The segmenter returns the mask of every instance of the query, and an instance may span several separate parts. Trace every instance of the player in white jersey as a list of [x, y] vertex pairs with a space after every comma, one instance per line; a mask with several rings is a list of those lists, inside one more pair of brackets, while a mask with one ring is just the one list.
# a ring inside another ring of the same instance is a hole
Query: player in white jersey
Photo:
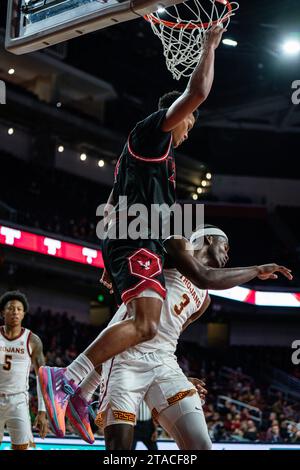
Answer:
[[[32, 364], [37, 375], [40, 366], [45, 364], [42, 342], [39, 337], [27, 329], [22, 327], [22, 322], [29, 306], [25, 295], [18, 291], [11, 291], [2, 295], [0, 299], [0, 311], [5, 324], [0, 327], [0, 445], [2, 441], [5, 425], [11, 437], [11, 446], [13, 450], [25, 450], [33, 445], [31, 422], [29, 411], [29, 398], [28, 394], [29, 384], [29, 375]], [[44, 438], [48, 431], [48, 426], [45, 407], [41, 393], [38, 380], [37, 381], [38, 405], [38, 413], [34, 425], [39, 431], [40, 436]]]
[[[164, 269], [167, 291], [167, 296], [163, 304], [160, 323], [157, 334], [153, 340], [141, 344], [117, 356], [102, 366], [102, 379], [99, 411], [95, 421], [98, 426], [104, 428], [107, 450], [125, 450], [131, 448], [133, 433], [133, 427], [136, 423], [136, 418], [140, 402], [144, 400], [152, 412], [153, 416], [175, 441], [181, 450], [199, 450], [210, 449], [211, 444], [202, 408], [201, 400], [198, 394], [197, 379], [190, 379], [186, 377], [179, 366], [175, 355], [178, 339], [181, 333], [189, 324], [202, 315], [209, 305], [210, 300], [206, 290], [201, 290], [193, 286], [191, 282], [175, 269]], [[127, 316], [126, 306], [122, 305], [112, 319], [111, 324], [124, 320]]]
[[[135, 320], [135, 310], [127, 306], [128, 316], [124, 321], [114, 323], [100, 333], [93, 343], [66, 368], [59, 368], [41, 367], [39, 373], [40, 382], [49, 418], [53, 428], [58, 436], [63, 437], [65, 433], [65, 417], [66, 413], [74, 428], [84, 440], [93, 444], [94, 438], [88, 415], [88, 400], [99, 383], [99, 366], [130, 347], [124, 345], [128, 338], [125, 332], [122, 339], [116, 341], [113, 333], [117, 327], [125, 331], [131, 331]], [[194, 256], [187, 250], [188, 240], [175, 238], [165, 241], [166, 250], [178, 270], [197, 287], [198, 294], [192, 294], [186, 286], [185, 297], [180, 297], [176, 303], [179, 312], [192, 305], [191, 300], [199, 307], [186, 322], [191, 322], [204, 299], [202, 289], [225, 289], [248, 282], [256, 277], [263, 280], [270, 279], [277, 279], [276, 272], [280, 272], [289, 279], [293, 278], [289, 269], [275, 264], [237, 268], [224, 268], [228, 258], [226, 237], [217, 235], [214, 227], [214, 233], [201, 230], [192, 235], [191, 242], [197, 241], [197, 237], [206, 241], [200, 250], [199, 246]], [[150, 341], [145, 340], [136, 343], [134, 339], [131, 343], [131, 351], [136, 351], [141, 356], [136, 365], [136, 371], [146, 373], [146, 364], [140, 360], [148, 360], [147, 369], [154, 370], [153, 363], [161, 365], [163, 351], [157, 331]], [[190, 388], [175, 359], [171, 360], [171, 352], [167, 349], [167, 368], [175, 374], [178, 379], [186, 381], [184, 389], [180, 388], [171, 396], [169, 390], [163, 390], [164, 398], [154, 411], [163, 410], [163, 406], [170, 406], [173, 395], [175, 400], [180, 398], [180, 405], [188, 403], [182, 399], [182, 392], [193, 396], [189, 401], [196, 399], [195, 389]], [[147, 303], [148, 299], [158, 294], [151, 289], [147, 289], [138, 294], [139, 301]], [[160, 330], [160, 323], [153, 325], [145, 317], [139, 319], [139, 324], [136, 331], [144, 327], [143, 320], [155, 330]], [[186, 442], [181, 440], [185, 436], [177, 436], [176, 440], [182, 448], [194, 448], [190, 441]], [[170, 337], [172, 327], [169, 326], [162, 340], [170, 339], [174, 347], [174, 337]], [[171, 376], [166, 380], [161, 375], [161, 383], [169, 382], [172, 393], [174, 388], [171, 382], [176, 378]], [[128, 448], [119, 444], [110, 443], [111, 449], [121, 449]], [[153, 352], [148, 352], [150, 342], [154, 344], [159, 353]], [[198, 410], [203, 414], [198, 401], [193, 403], [193, 410]], [[99, 350], [103, 335], [106, 336], [105, 347]], [[127, 422], [133, 421], [131, 414], [122, 415]], [[167, 411], [161, 411], [159, 421], [166, 415]], [[129, 364], [132, 371], [134, 358], [130, 358]], [[201, 446], [208, 448], [210, 444], [202, 442]], [[199, 303], [194, 300], [194, 295], [198, 295]], [[180, 330], [180, 319], [176, 324], [179, 328], [177, 334]], [[102, 357], [107, 359], [99, 359], [98, 351]], [[143, 269], [147, 270], [148, 266], [143, 265]], [[126, 361], [126, 373], [129, 371]], [[203, 417], [203, 429], [206, 422]], [[115, 412], [119, 409], [114, 404]], [[184, 429], [183, 423], [179, 428]], [[182, 316], [177, 314], [178, 319]]]
[[[164, 269], [167, 293], [163, 306], [157, 334], [152, 340], [140, 344], [117, 356], [103, 365], [102, 373], [103, 381], [101, 388], [99, 411], [95, 422], [104, 429], [107, 450], [124, 450], [132, 448], [133, 428], [140, 402], [144, 400], [152, 412], [153, 416], [175, 441], [181, 450], [211, 450], [211, 443], [202, 407], [201, 396], [203, 389], [197, 379], [188, 379], [179, 366], [175, 355], [178, 339], [183, 330], [202, 315], [209, 306], [210, 300], [207, 291], [197, 287], [175, 269]], [[207, 267], [224, 267], [228, 261], [229, 244], [227, 235], [217, 227], [206, 226], [192, 235], [191, 242], [196, 260]], [[111, 322], [124, 321], [129, 313], [125, 305], [122, 305]], [[80, 386], [85, 390], [85, 382]]]
[[[136, 418], [140, 402], [144, 400], [152, 412], [153, 416], [175, 441], [181, 450], [210, 450], [211, 443], [202, 407], [201, 397], [205, 392], [200, 381], [187, 378], [179, 366], [175, 353], [179, 337], [183, 330], [202, 315], [211, 303], [207, 290], [199, 289], [175, 269], [164, 269], [167, 293], [163, 306], [157, 335], [150, 341], [144, 342], [106, 362], [102, 367], [102, 379], [99, 410], [95, 423], [104, 430], [107, 450], [125, 450], [131, 448], [133, 436], [133, 427], [136, 423]], [[193, 235], [191, 240], [196, 248], [201, 244], [201, 248], [195, 251], [194, 256], [206, 266], [214, 266], [221, 252], [224, 266], [228, 259], [229, 242], [226, 234], [216, 227], [208, 226], [198, 234], [206, 241], [200, 244], [199, 237]], [[125, 320], [129, 313], [123, 304], [113, 318], [110, 324]]]

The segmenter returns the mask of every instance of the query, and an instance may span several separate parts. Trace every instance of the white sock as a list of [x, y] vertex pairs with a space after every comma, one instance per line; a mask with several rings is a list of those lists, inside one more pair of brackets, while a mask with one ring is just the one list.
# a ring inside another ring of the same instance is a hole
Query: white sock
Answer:
[[100, 384], [101, 380], [101, 375], [95, 370], [94, 370], [84, 379], [80, 385], [80, 393], [82, 397], [89, 401], [91, 400], [94, 393]]
[[94, 366], [87, 356], [82, 353], [67, 367], [66, 374], [67, 379], [72, 380], [78, 385], [82, 380], [86, 378], [89, 374], [91, 372], [94, 370]]

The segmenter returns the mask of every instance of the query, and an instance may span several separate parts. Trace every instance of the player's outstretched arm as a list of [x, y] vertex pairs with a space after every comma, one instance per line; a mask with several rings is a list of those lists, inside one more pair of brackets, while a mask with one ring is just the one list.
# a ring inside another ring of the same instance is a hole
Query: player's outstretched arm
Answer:
[[45, 358], [43, 352], [43, 345], [41, 340], [36, 334], [31, 334], [30, 340], [30, 344], [32, 349], [32, 364], [34, 368], [36, 376], [37, 385], [38, 405], [38, 413], [35, 420], [34, 425], [38, 430], [40, 437], [44, 439], [48, 432], [48, 423], [46, 415], [46, 410], [44, 402], [40, 388], [38, 377], [38, 371], [40, 367], [45, 365]]
[[219, 290], [231, 288], [247, 282], [257, 277], [262, 280], [273, 279], [277, 279], [278, 275], [275, 273], [280, 273], [288, 279], [293, 280], [291, 270], [283, 266], [280, 266], [274, 263], [265, 265], [247, 267], [227, 268], [223, 268], [217, 269], [208, 267], [203, 265], [192, 256], [192, 252], [186, 249], [186, 240], [182, 239], [170, 239], [165, 242], [165, 248], [179, 272], [185, 276], [195, 285], [201, 289], [208, 289]]
[[195, 69], [184, 92], [173, 104], [169, 109], [162, 125], [162, 130], [166, 132], [172, 131], [175, 128], [187, 117], [197, 109], [206, 99], [210, 93], [214, 77], [215, 50], [218, 46], [225, 30], [222, 26], [214, 26], [207, 34], [206, 42], [203, 53], [198, 64]]

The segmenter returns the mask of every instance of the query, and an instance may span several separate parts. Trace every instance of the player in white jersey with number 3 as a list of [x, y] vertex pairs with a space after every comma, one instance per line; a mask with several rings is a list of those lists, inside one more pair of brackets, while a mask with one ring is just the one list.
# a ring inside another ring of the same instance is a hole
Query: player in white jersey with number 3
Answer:
[[[22, 327], [23, 318], [29, 307], [26, 297], [21, 292], [15, 291], [6, 293], [0, 297], [0, 311], [5, 324], [0, 327], [0, 445], [6, 426], [11, 438], [11, 446], [13, 450], [26, 450], [33, 445], [31, 422], [29, 411], [29, 398], [28, 393], [30, 368], [33, 364], [36, 375], [40, 366], [45, 364], [42, 342], [39, 337], [29, 330]], [[48, 427], [43, 399], [40, 390], [38, 380], [37, 382], [38, 404], [38, 412], [35, 423], [41, 437], [45, 437], [48, 431]]]
[[[211, 444], [199, 394], [199, 384], [196, 379], [188, 379], [179, 366], [175, 354], [179, 337], [184, 329], [203, 314], [209, 305], [210, 301], [207, 290], [202, 290], [196, 287], [175, 269], [164, 269], [167, 293], [163, 306], [158, 332], [154, 339], [140, 344], [117, 356], [103, 365], [99, 411], [95, 423], [104, 428], [106, 445], [109, 450], [130, 449], [137, 412], [141, 401], [145, 400], [153, 416], [175, 441], [181, 450], [210, 450]], [[200, 257], [202, 263], [210, 266], [223, 265], [227, 262], [229, 246], [226, 234], [216, 227], [209, 226], [194, 234], [191, 240], [196, 248], [201, 238], [201, 250], [197, 250], [195, 256]], [[121, 305], [110, 324], [125, 320], [128, 314], [125, 305]]]
[[[184, 375], [177, 362], [175, 352], [178, 339], [182, 330], [202, 315], [209, 304], [206, 288], [216, 288], [214, 281], [217, 271], [218, 275], [217, 288], [223, 289], [238, 285], [257, 277], [263, 280], [277, 278], [276, 272], [280, 272], [288, 278], [293, 279], [289, 269], [273, 264], [241, 268], [223, 269], [228, 260], [229, 241], [224, 231], [212, 226], [206, 226], [193, 233], [190, 241], [173, 237], [164, 242], [167, 253], [184, 276], [175, 269], [163, 269], [167, 284], [167, 295], [164, 301], [157, 333], [151, 340], [143, 342], [103, 363], [103, 374], [104, 382], [101, 393], [99, 413], [96, 424], [105, 428], [106, 447], [110, 450], [121, 450], [130, 449], [133, 435], [133, 428], [140, 402], [144, 399], [161, 426], [174, 438], [181, 450], [211, 449], [211, 442], [208, 434], [200, 399], [197, 392], [202, 387], [198, 379], [193, 379], [195, 386]], [[94, 438], [89, 419], [89, 404], [93, 394], [101, 380], [101, 364], [87, 373], [86, 362], [75, 360], [67, 369], [53, 369], [45, 367], [40, 368], [39, 376], [42, 381], [44, 395], [53, 427], [58, 431], [66, 412], [75, 430], [87, 442], [94, 443]], [[134, 317], [134, 311], [122, 305], [108, 327], [110, 331], [117, 325], [130, 323]], [[156, 294], [147, 289], [138, 296], [148, 298]], [[60, 374], [61, 386], [52, 378], [52, 373]], [[187, 248], [194, 250], [192, 255], [187, 253]], [[104, 334], [100, 333], [94, 344]]]

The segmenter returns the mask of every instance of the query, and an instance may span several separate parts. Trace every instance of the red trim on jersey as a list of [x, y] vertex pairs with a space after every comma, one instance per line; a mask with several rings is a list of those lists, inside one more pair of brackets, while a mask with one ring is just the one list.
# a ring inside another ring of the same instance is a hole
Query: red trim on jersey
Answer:
[[29, 332], [26, 345], [29, 356], [31, 357], [32, 353], [30, 353], [29, 346], [29, 341], [32, 333], [30, 330]]
[[[106, 383], [106, 386], [105, 391], [102, 398], [101, 402], [99, 404], [99, 411], [105, 398], [107, 394], [109, 380], [111, 375], [112, 370], [115, 357], [113, 357], [112, 360], [108, 376]], [[125, 319], [127, 315], [127, 309], [126, 311], [121, 321], [125, 320]]]
[[144, 279], [132, 288], [128, 289], [122, 293], [121, 297], [123, 302], [126, 304], [127, 303], [135, 297], [142, 292], [147, 289], [151, 289], [160, 294], [164, 300], [166, 296], [166, 289], [162, 286], [160, 282], [154, 279]]
[[22, 327], [21, 330], [20, 334], [16, 337], [12, 339], [8, 338], [5, 333], [5, 329], [3, 325], [0, 329], [0, 333], [3, 335], [6, 340], [10, 341], [14, 341], [18, 339], [24, 334], [25, 330], [26, 329]]
[[134, 158], [147, 162], [152, 162], [156, 163], [157, 162], [161, 162], [167, 159], [168, 158], [172, 142], [172, 135], [170, 138], [170, 142], [166, 153], [161, 157], [152, 157], [154, 158], [148, 157], [143, 157], [136, 154], [134, 152], [131, 147], [130, 142], [130, 136], [132, 135], [129, 135], [128, 140], [128, 148], [129, 152]]

